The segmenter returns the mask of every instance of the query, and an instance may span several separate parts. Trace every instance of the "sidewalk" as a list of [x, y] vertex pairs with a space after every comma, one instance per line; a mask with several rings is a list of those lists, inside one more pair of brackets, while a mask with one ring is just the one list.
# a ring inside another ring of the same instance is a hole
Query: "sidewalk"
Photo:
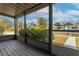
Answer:
[[65, 47], [76, 49], [76, 38], [72, 36], [70, 36], [66, 41], [64, 44], [64, 48]]

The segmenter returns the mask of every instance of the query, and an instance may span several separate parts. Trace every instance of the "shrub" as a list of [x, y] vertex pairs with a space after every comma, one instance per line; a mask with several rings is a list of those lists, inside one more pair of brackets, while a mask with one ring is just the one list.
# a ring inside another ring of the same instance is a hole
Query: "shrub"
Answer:
[[4, 27], [0, 25], [0, 36], [4, 34], [3, 33], [5, 29]]
[[[46, 29], [40, 29], [30, 28], [32, 29], [27, 28], [25, 33], [26, 33], [26, 37], [28, 37], [32, 39], [41, 41], [46, 42], [48, 41], [48, 29], [44, 28]], [[21, 29], [19, 32], [19, 33], [23, 38], [25, 34], [24, 35], [24, 29]]]
[[26, 33], [26, 37], [30, 37], [32, 39], [41, 41], [46, 42], [48, 41], [48, 30], [46, 24], [47, 26], [46, 22], [47, 23], [46, 19], [42, 17], [38, 19], [38, 24], [34, 25], [32, 24], [33, 25], [29, 28], [28, 26], [25, 32], [24, 31], [22, 28], [19, 33], [20, 33], [21, 36], [22, 34], [23, 38], [25, 34], [23, 33]]
[[25, 36], [24, 32], [25, 33], [24, 29], [20, 29], [19, 32], [20, 36], [24, 37]]

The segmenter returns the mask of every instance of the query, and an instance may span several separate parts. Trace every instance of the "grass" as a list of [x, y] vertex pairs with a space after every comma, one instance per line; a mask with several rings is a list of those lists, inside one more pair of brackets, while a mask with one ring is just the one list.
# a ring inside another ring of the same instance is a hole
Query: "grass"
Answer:
[[[63, 46], [66, 41], [69, 37], [70, 36], [69, 33], [61, 32], [56, 33], [58, 32], [54, 32], [53, 34], [54, 38], [53, 36], [54, 40], [52, 40], [53, 44], [60, 45], [62, 45]], [[79, 48], [79, 34], [74, 32], [73, 31], [72, 36], [76, 37], [75, 38], [76, 42], [76, 48]], [[68, 34], [68, 35], [67, 36], [67, 34]]]
[[60, 35], [69, 36], [71, 34], [68, 32], [53, 32], [54, 35]]
[[67, 36], [60, 36], [54, 35], [54, 37], [53, 44], [57, 44], [64, 45], [64, 44], [68, 38]]
[[79, 48], [79, 37], [76, 37], [76, 48]]

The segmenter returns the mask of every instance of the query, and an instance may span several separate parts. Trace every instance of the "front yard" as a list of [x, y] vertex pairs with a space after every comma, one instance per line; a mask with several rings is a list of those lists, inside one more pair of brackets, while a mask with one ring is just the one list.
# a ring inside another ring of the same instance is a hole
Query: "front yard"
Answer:
[[[53, 41], [53, 44], [57, 45], [64, 46], [67, 41], [69, 38], [70, 37], [75, 37], [74, 41], [76, 42], [76, 47], [78, 50], [79, 46], [79, 39], [78, 35], [79, 37], [78, 33], [72, 33], [70, 34], [72, 35], [68, 35], [71, 33], [68, 32], [64, 33], [66, 32], [54, 32], [53, 35], [53, 39], [55, 39], [51, 41]], [[69, 42], [71, 43], [73, 42]], [[72, 45], [73, 45], [74, 44], [72, 44]]]

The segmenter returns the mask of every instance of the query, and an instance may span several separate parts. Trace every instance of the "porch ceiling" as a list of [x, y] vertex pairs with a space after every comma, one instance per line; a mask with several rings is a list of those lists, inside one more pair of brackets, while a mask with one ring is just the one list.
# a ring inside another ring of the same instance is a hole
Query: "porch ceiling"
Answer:
[[[0, 14], [7, 15], [7, 16], [16, 17], [21, 14], [25, 11], [28, 12], [29, 10], [33, 11], [35, 10], [34, 7], [35, 8], [41, 5], [44, 5], [41, 3], [0, 3]], [[32, 10], [33, 8], [34, 9], [34, 10]]]

